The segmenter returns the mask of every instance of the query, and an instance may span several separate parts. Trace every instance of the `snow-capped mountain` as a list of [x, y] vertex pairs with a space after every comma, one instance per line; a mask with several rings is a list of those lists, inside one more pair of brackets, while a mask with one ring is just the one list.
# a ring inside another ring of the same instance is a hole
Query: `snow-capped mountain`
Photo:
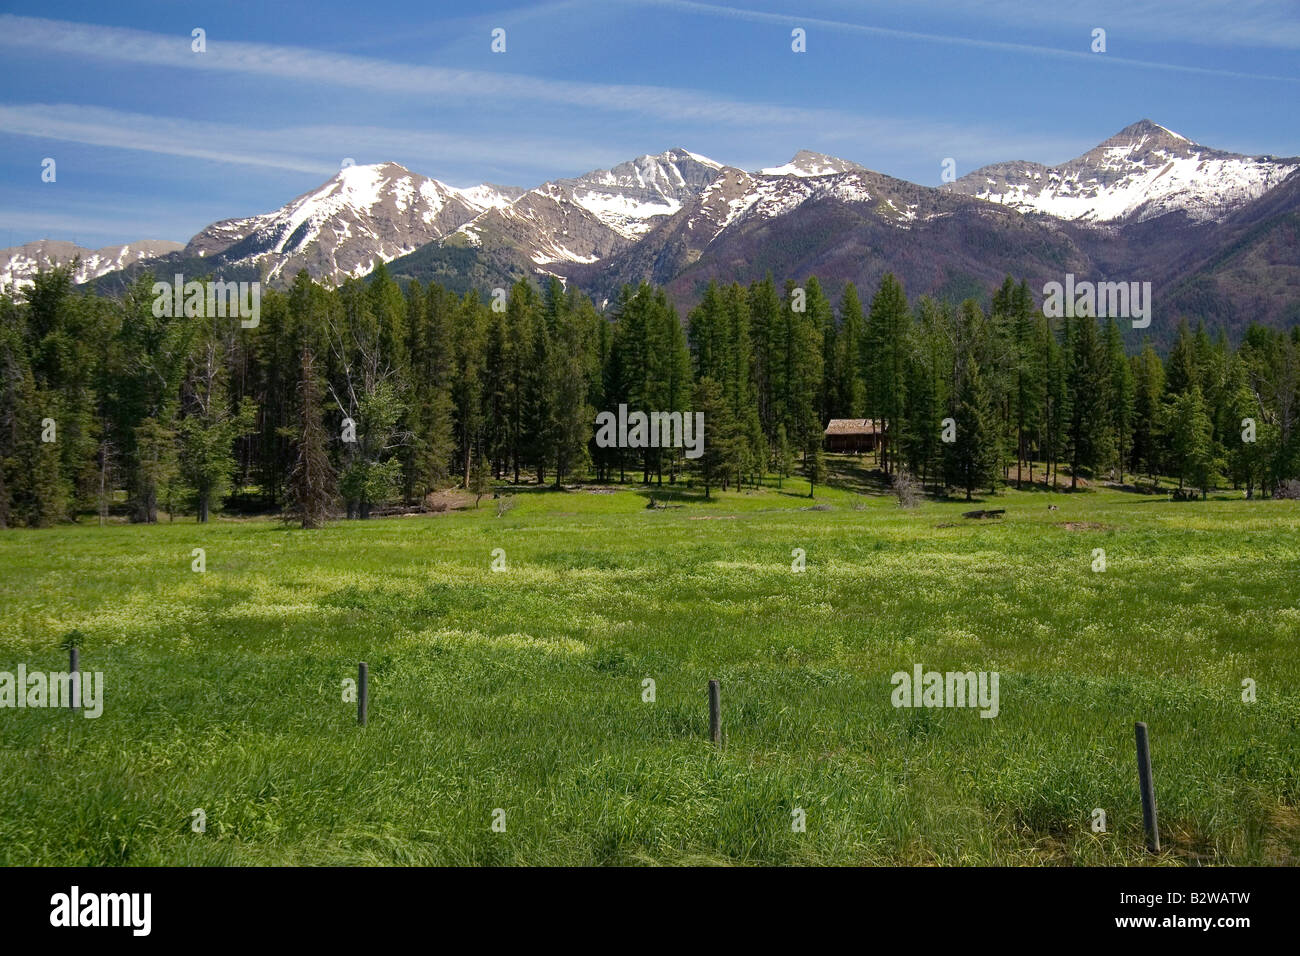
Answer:
[[1269, 156], [1252, 157], [1207, 148], [1146, 119], [1131, 125], [1074, 160], [1055, 168], [1021, 160], [985, 166], [941, 188], [1006, 205], [1025, 213], [1043, 213], [1065, 220], [1101, 224], [1145, 221], [1171, 212], [1181, 212], [1192, 221], [1222, 221], [1231, 211], [1267, 192], [1300, 166], [1300, 158], [1280, 159]]
[[224, 264], [254, 264], [263, 269], [268, 280], [288, 280], [302, 268], [315, 278], [333, 281], [369, 273], [374, 267], [442, 237], [486, 210], [506, 208], [523, 190], [486, 184], [461, 190], [391, 163], [347, 166], [327, 182], [271, 213], [214, 223], [195, 236], [184, 249], [187, 257], [218, 257]]
[[[1281, 323], [1294, 314], [1295, 262], [1294, 217], [1300, 214], [1300, 158], [1250, 157], [1208, 148], [1144, 119], [1059, 168], [1017, 161], [988, 166], [938, 189], [878, 174], [850, 160], [800, 150], [787, 163], [750, 172], [677, 148], [526, 190], [487, 184], [460, 190], [392, 163], [351, 167], [273, 213], [214, 223], [178, 252], [174, 243], [151, 243], [82, 253], [78, 276], [114, 292], [140, 271], [214, 273], [288, 284], [300, 268], [326, 284], [368, 274], [382, 261], [397, 279], [434, 280], [458, 292], [491, 289], [524, 277], [557, 276], [603, 300], [613, 298], [623, 283], [661, 283], [680, 306], [688, 309], [707, 280], [748, 282], [770, 272], [780, 279], [819, 274], [830, 286], [849, 281], [870, 288], [886, 270], [902, 278], [909, 292], [947, 298], [981, 295], [1008, 273], [1039, 284], [1069, 271], [1103, 280], [1149, 278], [1166, 309], [1203, 314], [1232, 327], [1249, 317]], [[0, 257], [0, 278], [12, 281], [79, 252], [68, 244], [34, 243]]]
[[[917, 241], [908, 234], [940, 220], [954, 219], [954, 229], [970, 236], [1021, 216], [968, 197], [945, 193], [881, 174], [841, 159], [802, 151], [788, 164], [754, 173], [725, 166], [704, 190], [635, 244], [594, 265], [574, 265], [567, 274], [580, 286], [591, 290], [601, 299], [613, 298], [621, 285], [650, 281], [668, 286], [679, 300], [687, 301], [703, 278], [749, 281], [777, 265], [787, 275], [800, 274], [818, 261], [826, 264], [830, 278], [845, 278], [864, 268], [877, 269], [886, 258], [900, 252], [911, 258]], [[943, 271], [917, 257], [920, 268], [935, 276]], [[1039, 236], [1062, 257], [1061, 243]], [[1000, 256], [988, 268], [1004, 269], [1006, 256]], [[1005, 243], [1008, 255], [1019, 244]], [[920, 274], [907, 268], [909, 278]]]
[[645, 155], [607, 170], [597, 170], [575, 179], [557, 181], [554, 185], [567, 193], [570, 198], [624, 238], [635, 239], [649, 231], [658, 219], [675, 213], [681, 206], [713, 181], [722, 165], [708, 158], [683, 150], [670, 150], [655, 156]]
[[[689, 260], [728, 226], [753, 218], [775, 218], [810, 200], [829, 197], [845, 202], [868, 202], [874, 197], [865, 177], [876, 175], [853, 162], [803, 150], [784, 166], [753, 173], [727, 166], [681, 148], [623, 163], [608, 170], [596, 170], [581, 177], [550, 182], [531, 190], [507, 208], [489, 210], [438, 244], [446, 249], [470, 246], [492, 261], [489, 271], [501, 277], [531, 273], [551, 275], [591, 274], [614, 256], [622, 263], [640, 258], [636, 250], [660, 248], [669, 233], [675, 236], [679, 256]], [[417, 253], [415, 274], [447, 274], [437, 252]], [[916, 214], [914, 205], [887, 208], [883, 213], [903, 225]], [[393, 267], [400, 271], [412, 263], [402, 259]]]
[[[700, 195], [696, 213], [687, 218], [687, 227], [694, 230], [697, 226], [712, 230], [711, 239], [733, 224], [756, 218], [773, 220], [814, 199], [830, 198], [849, 203], [867, 203], [877, 198], [869, 181], [874, 174], [857, 164], [804, 151], [784, 166], [753, 174], [729, 167]], [[914, 209], [896, 209], [897, 217], [904, 220], [915, 216]], [[800, 164], [800, 157], [815, 157], [814, 163]]]
[[781, 166], [761, 169], [759, 174], [767, 176], [817, 177], [864, 170], [862, 166], [854, 162], [806, 150], [800, 150], [790, 161]]
[[723, 166], [707, 158], [678, 148], [654, 156], [645, 155], [605, 170], [595, 170], [577, 178], [554, 180], [528, 191], [507, 206], [492, 208], [461, 227], [443, 243], [450, 246], [467, 245], [494, 251], [514, 250], [518, 257], [547, 272], [559, 264], [596, 262], [648, 233], [657, 222], [673, 214], [714, 180]]
[[32, 278], [37, 272], [78, 261], [72, 276], [74, 282], [83, 283], [138, 262], [151, 260], [183, 248], [181, 243], [164, 240], [146, 240], [94, 250], [81, 247], [67, 241], [51, 240], [40, 240], [0, 251], [0, 289], [8, 288], [17, 291], [32, 284]]

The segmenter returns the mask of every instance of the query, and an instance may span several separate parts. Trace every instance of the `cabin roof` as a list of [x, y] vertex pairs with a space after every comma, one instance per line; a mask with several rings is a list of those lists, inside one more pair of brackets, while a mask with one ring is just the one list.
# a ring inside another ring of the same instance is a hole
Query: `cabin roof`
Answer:
[[828, 436], [865, 435], [875, 435], [880, 433], [879, 424], [873, 419], [831, 419], [826, 428], [824, 434]]

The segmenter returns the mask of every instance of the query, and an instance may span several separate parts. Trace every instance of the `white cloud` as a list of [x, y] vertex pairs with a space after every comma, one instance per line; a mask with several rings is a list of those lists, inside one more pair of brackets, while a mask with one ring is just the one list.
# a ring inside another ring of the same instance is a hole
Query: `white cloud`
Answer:
[[21, 135], [186, 157], [242, 165], [267, 167], [314, 173], [330, 172], [319, 162], [268, 151], [256, 152], [251, 149], [249, 132], [244, 128], [127, 113], [104, 108], [69, 105], [34, 104], [18, 106], [0, 105], [0, 131]]
[[[823, 27], [834, 31], [853, 32], [895, 39], [971, 47], [1011, 53], [1085, 61], [1094, 66], [1105, 69], [1121, 66], [1245, 79], [1300, 83], [1300, 77], [1271, 75], [1209, 67], [1126, 58], [1109, 53], [1102, 57], [1085, 50], [1078, 51], [1018, 42], [992, 40], [979, 37], [905, 30], [803, 15], [752, 10], [686, 0], [633, 0], [638, 3], [715, 16], [729, 17], [753, 21], [778, 23], [786, 26]], [[1213, 37], [1209, 30], [1197, 34], [1203, 42]], [[1281, 30], [1279, 36], [1294, 36], [1294, 30]], [[1260, 29], [1251, 33], [1261, 35], [1267, 31]], [[1002, 21], [1009, 22], [1005, 12]], [[1181, 8], [1176, 16], [1184, 16]]]
[[[417, 172], [464, 186], [478, 183], [446, 174], [445, 167], [510, 169], [551, 168], [560, 176], [572, 176], [631, 158], [634, 151], [618, 152], [613, 144], [590, 145], [568, 139], [560, 141], [503, 135], [499, 138], [363, 126], [317, 125], [264, 129], [152, 115], [74, 104], [0, 105], [0, 132], [238, 165], [310, 173], [323, 179], [334, 174], [345, 155], [359, 162], [396, 161]], [[835, 128], [836, 147], [820, 142], [823, 151], [833, 149], [869, 167], [886, 157], [913, 161], [917, 155], [938, 157], [955, 153], [978, 163], [1013, 157], [1070, 157], [1096, 144], [1072, 138], [1052, 140], [920, 121], [861, 117]], [[745, 168], [779, 164], [788, 156], [767, 156]], [[810, 143], [790, 138], [789, 153]], [[674, 146], [697, 147], [695, 143], [664, 143], [652, 151]], [[715, 155], [722, 162], [741, 162], [733, 156]], [[871, 156], [859, 154], [870, 143]]]
[[749, 103], [690, 90], [644, 85], [602, 84], [557, 80], [499, 71], [481, 71], [423, 66], [303, 48], [234, 41], [209, 33], [206, 53], [191, 53], [189, 35], [166, 35], [138, 30], [27, 17], [0, 14], [0, 46], [41, 50], [51, 54], [111, 60], [144, 66], [220, 71], [275, 77], [318, 85], [337, 86], [424, 97], [447, 96], [458, 102], [485, 100], [544, 103], [643, 115], [666, 119], [728, 125], [807, 125], [844, 121], [848, 116], [834, 111], [761, 103]]
[[579, 142], [508, 136], [462, 135], [368, 126], [327, 125], [287, 126], [265, 129], [153, 115], [75, 104], [0, 105], [0, 132], [253, 167], [275, 168], [327, 178], [337, 172], [344, 156], [359, 162], [395, 161], [418, 172], [466, 186], [479, 184], [447, 176], [442, 167], [449, 165], [496, 169], [552, 167], [570, 176], [605, 158], [615, 163], [628, 157], [610, 154], [610, 145], [590, 146]]

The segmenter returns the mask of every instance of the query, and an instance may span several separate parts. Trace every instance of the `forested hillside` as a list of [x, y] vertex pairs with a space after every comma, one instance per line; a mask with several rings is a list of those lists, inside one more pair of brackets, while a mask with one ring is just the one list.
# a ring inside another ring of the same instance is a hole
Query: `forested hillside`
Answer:
[[[75, 291], [67, 270], [43, 271], [19, 300], [0, 297], [0, 524], [42, 526], [99, 512], [151, 523], [162, 513], [208, 516], [232, 499], [306, 519], [332, 511], [363, 518], [386, 503], [417, 503], [434, 490], [457, 485], [484, 494], [494, 479], [559, 485], [590, 480], [672, 483], [688, 475], [708, 486], [743, 485], [797, 471], [822, 480], [822, 432], [830, 418], [876, 418], [887, 436], [880, 466], [887, 476], [905, 470], [931, 489], [967, 495], [1050, 478], [1061, 483], [1162, 474], [1202, 493], [1228, 485], [1268, 496], [1300, 473], [1295, 420], [1300, 384], [1300, 335], [1252, 326], [1237, 349], [1183, 323], [1166, 360], [1150, 346], [1128, 356], [1115, 320], [1045, 318], [1028, 285], [1008, 279], [985, 301], [911, 300], [891, 273], [863, 300], [850, 284], [838, 302], [829, 301], [817, 280], [712, 285], [683, 322], [659, 287], [626, 287], [602, 314], [586, 296], [553, 280], [541, 290], [525, 280], [497, 293], [457, 295], [434, 283], [400, 285], [380, 266], [377, 276], [328, 289], [301, 273], [287, 291], [266, 290], [255, 329], [228, 318], [155, 316], [152, 276], [141, 276], [118, 298]], [[680, 448], [601, 448], [593, 440], [595, 414], [625, 404], [632, 410], [705, 412], [705, 453], [689, 461]]]

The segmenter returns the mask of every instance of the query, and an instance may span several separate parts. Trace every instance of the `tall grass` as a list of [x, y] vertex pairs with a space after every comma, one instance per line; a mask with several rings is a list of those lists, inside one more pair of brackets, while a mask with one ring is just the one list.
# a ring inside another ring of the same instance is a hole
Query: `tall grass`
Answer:
[[[965, 521], [960, 501], [900, 509], [891, 497], [818, 488], [788, 479], [783, 489], [722, 493], [706, 504], [696, 489], [654, 489], [655, 500], [681, 506], [647, 511], [645, 490], [518, 493], [515, 507], [336, 524], [313, 533], [256, 520], [0, 533], [0, 669], [65, 669], [64, 633], [82, 631], [82, 669], [105, 672], [106, 710], [97, 721], [55, 710], [0, 710], [0, 864], [963, 864], [1300, 863], [1300, 506], [1290, 501], [1175, 503], [1104, 490], [1075, 495], [1007, 492], [1001, 521]], [[918, 662], [929, 670], [998, 670], [1001, 715], [986, 720], [970, 709], [894, 709], [889, 676]], [[1143, 851], [1132, 732], [1135, 719], [1149, 723], [1165, 853], [1155, 860]], [[362, 659], [371, 665], [371, 725], [360, 729], [341, 689]], [[721, 678], [725, 749], [707, 742], [706, 684]], [[206, 549], [206, 574], [190, 571], [192, 548]], [[1257, 681], [1258, 702], [1242, 703], [1242, 679]], [[1091, 831], [1092, 809], [1106, 810], [1108, 833]], [[792, 573], [792, 549], [806, 550], [807, 571]], [[1091, 571], [1093, 549], [1106, 550], [1107, 571]], [[807, 832], [791, 831], [794, 808], [806, 811]], [[507, 571], [490, 570], [494, 548], [505, 550]], [[194, 809], [206, 812], [206, 833], [190, 830]], [[493, 809], [505, 810], [506, 832], [492, 832]], [[642, 701], [644, 678], [655, 680], [656, 701]]]

